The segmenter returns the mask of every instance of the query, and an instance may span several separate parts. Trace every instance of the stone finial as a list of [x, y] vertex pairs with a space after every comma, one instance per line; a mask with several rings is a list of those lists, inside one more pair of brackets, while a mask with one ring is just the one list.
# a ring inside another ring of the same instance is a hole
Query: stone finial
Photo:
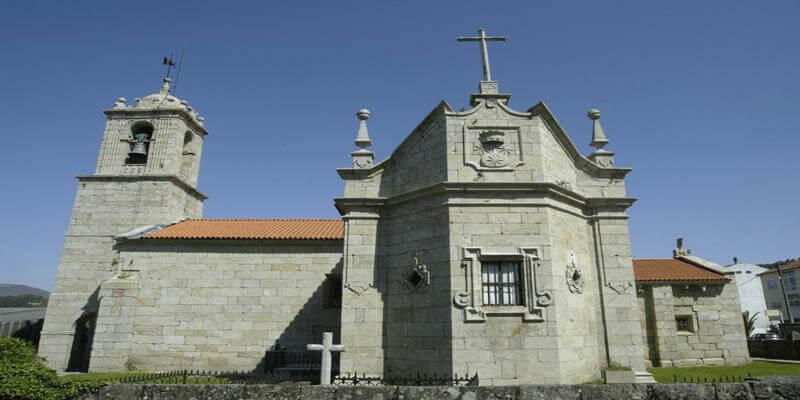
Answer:
[[675, 257], [691, 255], [691, 249], [685, 248], [684, 247], [684, 238], [680, 237], [676, 239], [676, 249], [673, 250], [673, 257]]
[[169, 93], [170, 88], [170, 84], [171, 80], [169, 77], [165, 77], [163, 80], [162, 87], [161, 85], [160, 93], [165, 95]]
[[127, 101], [125, 97], [122, 97], [118, 98], [114, 105], [114, 108], [117, 109], [124, 108], [126, 107], [126, 103]]
[[370, 118], [371, 114], [369, 110], [365, 109], [361, 109], [355, 114], [360, 121], [358, 132], [355, 140], [355, 144], [359, 147], [364, 148], [371, 146], [372, 143], [369, 137], [366, 122], [366, 120]]
[[373, 164], [374, 155], [368, 148], [373, 144], [369, 136], [366, 121], [371, 115], [370, 111], [366, 109], [361, 109], [355, 114], [360, 121], [359, 127], [355, 141], [356, 146], [361, 147], [358, 150], [351, 152], [353, 167], [357, 169], [362, 169], [371, 168]]
[[593, 121], [592, 139], [590, 146], [595, 147], [595, 151], [589, 156], [589, 159], [604, 167], [612, 167], [614, 153], [604, 149], [605, 145], [609, 143], [609, 141], [606, 136], [599, 120], [602, 114], [599, 110], [592, 108], [587, 113], [588, 118]]

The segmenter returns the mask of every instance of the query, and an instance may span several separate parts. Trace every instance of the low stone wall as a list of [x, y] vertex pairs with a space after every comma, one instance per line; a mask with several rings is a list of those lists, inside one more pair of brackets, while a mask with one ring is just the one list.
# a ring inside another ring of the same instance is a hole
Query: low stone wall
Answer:
[[315, 400], [539, 400], [674, 400], [779, 400], [800, 399], [800, 377], [770, 377], [739, 383], [601, 385], [536, 385], [481, 387], [408, 387], [386, 386], [379, 387], [283, 385], [110, 385], [93, 394], [84, 395], [80, 400], [218, 400], [234, 399]]

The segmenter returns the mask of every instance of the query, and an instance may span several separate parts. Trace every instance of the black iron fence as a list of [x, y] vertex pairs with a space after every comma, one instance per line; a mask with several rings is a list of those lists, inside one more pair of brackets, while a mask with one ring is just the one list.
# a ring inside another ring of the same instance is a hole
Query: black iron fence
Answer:
[[743, 382], [747, 379], [752, 377], [751, 373], [748, 373], [747, 376], [735, 375], [725, 375], [717, 377], [707, 378], [709, 377], [683, 377], [679, 379], [675, 373], [673, 376], [673, 382], [676, 383], [732, 383]]
[[378, 377], [368, 376], [365, 374], [360, 375], [347, 373], [349, 374], [338, 376], [333, 379], [333, 383], [339, 385], [376, 386], [388, 385], [403, 386], [479, 386], [479, 380], [477, 372], [471, 377], [467, 374], [460, 376], [456, 374], [455, 376], [432, 374], [434, 375], [421, 374], [402, 376]]
[[[263, 374], [270, 374], [294, 375], [303, 376], [316, 376], [315, 381], [318, 382], [321, 368], [321, 351], [301, 351], [279, 350], [273, 350], [265, 352], [264, 367]], [[339, 374], [340, 357], [340, 353], [332, 353], [332, 377]]]
[[187, 370], [180, 370], [166, 372], [133, 374], [120, 378], [115, 383], [164, 384], [274, 384], [288, 382], [300, 382], [319, 383], [319, 374], [317, 371], [316, 375], [295, 373], [291, 374], [285, 373], [276, 373], [264, 374], [234, 371], [230, 372]]
[[[258, 373], [234, 371], [230, 372], [190, 370], [177, 370], [168, 372], [146, 373], [134, 373], [122, 377], [110, 383], [136, 384], [275, 384], [293, 382], [305, 382], [311, 384], [319, 384], [319, 371], [296, 371], [269, 373]], [[381, 377], [371, 377], [364, 374], [349, 374], [335, 377], [332, 382], [337, 385], [354, 386], [381, 386], [385, 385], [398, 386], [479, 386], [479, 380], [477, 373], [472, 376], [466, 374], [462, 376], [433, 375], [421, 374], [403, 376]]]

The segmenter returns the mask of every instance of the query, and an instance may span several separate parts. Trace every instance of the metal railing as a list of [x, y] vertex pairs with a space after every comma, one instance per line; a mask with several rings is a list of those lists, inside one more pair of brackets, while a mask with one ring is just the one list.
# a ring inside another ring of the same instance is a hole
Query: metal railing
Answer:
[[261, 374], [249, 372], [237, 371], [230, 372], [187, 370], [179, 370], [175, 371], [151, 373], [134, 374], [120, 378], [113, 383], [131, 384], [135, 383], [144, 384], [274, 384], [288, 382], [305, 382], [314, 383], [319, 381], [319, 374], [279, 373]]
[[470, 377], [467, 373], [462, 376], [456, 375], [452, 376], [435, 374], [431, 375], [423, 374], [410, 374], [406, 376], [375, 377], [362, 374], [360, 377], [358, 373], [345, 375], [338, 376], [333, 379], [333, 383], [337, 385], [372, 386], [381, 386], [385, 385], [400, 386], [479, 386], [479, 378], [477, 373]]
[[752, 377], [751, 373], [748, 372], [746, 378], [745, 376], [731, 375], [725, 375], [718, 377], [714, 378], [702, 377], [683, 377], [680, 379], [678, 379], [677, 374], [673, 374], [673, 383], [734, 383], [743, 382], [747, 379]]
[[[301, 351], [279, 350], [273, 350], [265, 352], [264, 373], [267, 374], [275, 373], [312, 372], [316, 372], [318, 377], [321, 366], [321, 352], [317, 351]], [[339, 372], [340, 358], [340, 353], [332, 353], [332, 376], [336, 376]]]

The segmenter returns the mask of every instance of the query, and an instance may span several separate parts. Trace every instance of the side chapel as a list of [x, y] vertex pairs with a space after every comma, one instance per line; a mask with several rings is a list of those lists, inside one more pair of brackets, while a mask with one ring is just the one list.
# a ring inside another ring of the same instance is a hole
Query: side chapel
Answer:
[[543, 102], [522, 111], [514, 110], [489, 70], [487, 41], [504, 39], [486, 36], [482, 29], [478, 38], [459, 38], [480, 43], [484, 74], [467, 110], [455, 111], [443, 100], [430, 111], [388, 158], [376, 163], [367, 126], [371, 113], [362, 108], [351, 165], [336, 170], [345, 184], [342, 196], [334, 200], [340, 220], [202, 219], [203, 195], [197, 188], [201, 152], [208, 134], [202, 117], [185, 101], [172, 96], [167, 78], [159, 91], [130, 104], [122, 97], [108, 111], [95, 173], [78, 176], [77, 193], [42, 334], [40, 352], [56, 370], [94, 371], [195, 369], [256, 370], [270, 347], [301, 349], [320, 340], [323, 332], [334, 332], [334, 341], [345, 345], [340, 371], [386, 376], [408, 373], [479, 373], [482, 384], [577, 383], [598, 379], [601, 369], [612, 364], [644, 372], [648, 351], [643, 294], [637, 294], [626, 210], [636, 201], [625, 192], [625, 177], [632, 169], [616, 166], [597, 110], [590, 110], [593, 152], [584, 157]]

